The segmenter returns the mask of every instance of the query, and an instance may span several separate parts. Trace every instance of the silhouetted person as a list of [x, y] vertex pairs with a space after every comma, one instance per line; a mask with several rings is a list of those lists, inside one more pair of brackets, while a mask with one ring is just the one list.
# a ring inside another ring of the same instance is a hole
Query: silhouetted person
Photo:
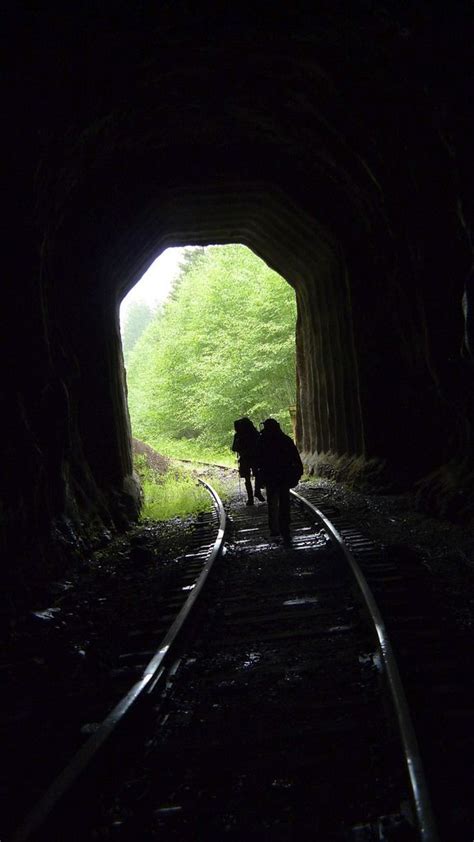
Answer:
[[260, 436], [259, 459], [259, 465], [262, 475], [262, 484], [266, 486], [270, 534], [274, 536], [281, 535], [285, 542], [290, 541], [290, 488], [296, 485], [303, 473], [303, 467], [299, 453], [292, 439], [282, 431], [279, 424], [275, 419], [270, 418], [263, 422], [263, 429]]
[[[249, 418], [243, 418], [235, 421], [234, 424], [235, 433], [232, 446], [232, 450], [238, 454], [239, 462], [239, 475], [244, 478], [247, 495], [247, 501], [246, 505], [253, 505], [254, 501], [254, 496], [261, 501], [265, 501], [263, 495], [262, 497], [257, 468], [257, 460], [260, 434], [252, 422]], [[255, 495], [252, 488], [251, 476], [252, 472], [255, 478]]]

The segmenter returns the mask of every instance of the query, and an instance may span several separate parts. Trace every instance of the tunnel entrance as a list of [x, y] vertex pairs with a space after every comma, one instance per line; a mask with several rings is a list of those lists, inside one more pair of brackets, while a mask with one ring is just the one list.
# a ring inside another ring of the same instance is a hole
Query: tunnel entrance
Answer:
[[135, 455], [135, 469], [143, 456], [144, 443], [166, 458], [188, 459], [233, 465], [236, 457], [230, 451], [236, 417], [249, 416], [256, 425], [269, 416], [277, 418], [285, 431], [294, 436], [296, 400], [296, 352], [295, 345], [296, 303], [294, 291], [282, 277], [247, 247], [239, 244], [229, 244], [167, 249], [123, 301], [121, 309], [122, 338], [127, 381], [128, 401]]

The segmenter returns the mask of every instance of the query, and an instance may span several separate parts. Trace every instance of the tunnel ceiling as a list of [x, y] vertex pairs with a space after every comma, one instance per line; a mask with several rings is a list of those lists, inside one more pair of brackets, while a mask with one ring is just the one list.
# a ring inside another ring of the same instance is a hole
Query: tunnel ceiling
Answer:
[[5, 139], [13, 144], [6, 199], [11, 230], [7, 259], [4, 390], [11, 409], [11, 429], [6, 447], [4, 503], [5, 545], [24, 533], [24, 559], [45, 554], [30, 548], [39, 532], [46, 547], [53, 531], [64, 552], [90, 530], [127, 524], [135, 506], [117, 312], [120, 299], [164, 247], [189, 243], [243, 242], [292, 283], [297, 296], [298, 442], [308, 467], [342, 477], [375, 475], [388, 487], [408, 487], [415, 482], [432, 505], [443, 511], [470, 511], [472, 408], [472, 244], [472, 120], [467, 97], [471, 75], [472, 7], [468, 2], [441, 9], [425, 3], [337, 2], [298, 4], [281, 11], [264, 3], [250, 15], [214, 4], [163, 3], [155, 11], [120, 4], [73, 8], [64, 13], [12, 9], [6, 21], [10, 120]]

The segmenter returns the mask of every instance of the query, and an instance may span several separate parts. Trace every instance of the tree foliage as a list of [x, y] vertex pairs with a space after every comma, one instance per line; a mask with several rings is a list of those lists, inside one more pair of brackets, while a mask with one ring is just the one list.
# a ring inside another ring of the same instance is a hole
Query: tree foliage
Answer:
[[146, 302], [137, 300], [130, 303], [126, 316], [122, 332], [122, 342], [124, 358], [127, 364], [131, 353], [140, 337], [153, 318], [155, 312]]
[[188, 250], [180, 274], [168, 300], [143, 333], [131, 353], [127, 370], [130, 411], [134, 436], [157, 446], [163, 437], [176, 440], [189, 439], [217, 448], [228, 448], [233, 434], [233, 420], [246, 414], [257, 422], [270, 415], [278, 418], [286, 429], [290, 428], [288, 408], [295, 400], [295, 348], [294, 337], [296, 310], [294, 293], [286, 282], [243, 245], [230, 245]]

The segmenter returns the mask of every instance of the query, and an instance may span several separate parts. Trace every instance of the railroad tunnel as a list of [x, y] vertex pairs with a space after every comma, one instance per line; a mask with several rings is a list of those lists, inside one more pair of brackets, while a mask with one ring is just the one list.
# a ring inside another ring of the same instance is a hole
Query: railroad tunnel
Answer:
[[422, 503], [443, 514], [469, 522], [473, 515], [472, 210], [472, 123], [468, 95], [473, 12], [468, 2], [438, 10], [427, 5], [361, 2], [298, 4], [283, 11], [261, 7], [248, 19], [242, 10], [163, 3], [156, 11], [119, 6], [109, 15], [103, 6], [64, 12], [15, 10], [7, 17], [9, 125], [3, 139], [13, 144], [5, 204], [9, 227], [2, 310], [4, 420], [7, 428], [2, 441], [2, 573], [7, 592], [27, 594], [103, 531], [126, 527], [137, 515], [138, 491], [132, 473], [130, 434], [118, 315], [121, 299], [164, 248], [177, 245], [239, 242], [250, 247], [293, 286], [297, 300], [297, 443], [308, 469], [393, 489], [416, 488]]

